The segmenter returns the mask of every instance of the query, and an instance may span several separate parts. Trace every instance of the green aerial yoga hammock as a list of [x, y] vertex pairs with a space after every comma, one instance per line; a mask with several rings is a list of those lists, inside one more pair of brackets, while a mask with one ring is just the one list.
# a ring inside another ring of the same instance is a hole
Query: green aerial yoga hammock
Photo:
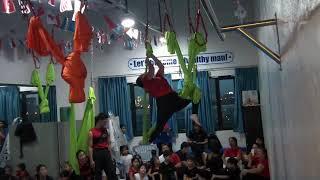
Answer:
[[197, 32], [193, 34], [193, 35], [189, 42], [188, 52], [189, 56], [189, 60], [188, 67], [186, 66], [186, 62], [185, 62], [179, 45], [176, 36], [175, 32], [171, 31], [167, 31], [165, 34], [165, 37], [167, 41], [168, 52], [171, 54], [177, 54], [178, 60], [181, 68], [184, 75], [184, 84], [183, 88], [179, 94], [182, 98], [192, 100], [194, 104], [195, 103], [198, 104], [201, 98], [201, 91], [199, 87], [195, 84], [196, 80], [197, 67], [196, 66], [196, 58], [199, 53], [202, 52], [206, 51], [206, 41], [202, 33]]
[[41, 100], [39, 107], [40, 111], [41, 114], [50, 112], [50, 110], [49, 103], [47, 98], [50, 87], [54, 83], [55, 79], [55, 75], [54, 64], [50, 63], [49, 63], [47, 68], [46, 77], [46, 85], [45, 92], [43, 91], [42, 82], [41, 84], [40, 74], [38, 70], [39, 69], [34, 69], [32, 73], [31, 82], [32, 85], [37, 86], [38, 90], [38, 93]]
[[96, 99], [96, 97], [94, 93], [94, 89], [90, 86], [89, 91], [88, 99], [87, 101], [85, 110], [82, 123], [79, 133], [77, 137], [76, 126], [75, 113], [74, 104], [71, 104], [70, 121], [70, 136], [69, 161], [74, 170], [75, 170], [76, 174], [79, 174], [79, 168], [77, 159], [76, 154], [79, 150], [81, 150], [87, 153], [88, 151], [88, 136], [90, 129], [91, 129], [95, 126], [94, 115], [95, 117], [95, 112], [94, 108]]
[[[142, 144], [148, 144], [148, 140], [149, 136], [148, 131], [151, 125], [150, 120], [148, 117], [148, 113], [149, 109], [148, 108], [148, 95], [145, 91], [143, 98], [143, 137]], [[151, 45], [150, 42], [145, 42], [146, 53], [147, 57], [149, 57], [153, 54], [153, 50]], [[145, 72], [147, 72], [147, 67], [146, 65]]]

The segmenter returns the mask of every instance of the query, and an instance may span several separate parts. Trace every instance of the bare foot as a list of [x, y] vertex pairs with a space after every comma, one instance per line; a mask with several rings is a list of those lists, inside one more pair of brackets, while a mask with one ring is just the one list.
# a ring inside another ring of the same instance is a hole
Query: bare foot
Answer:
[[200, 122], [197, 114], [192, 114], [190, 117], [193, 122], [198, 125], [201, 126], [201, 123]]

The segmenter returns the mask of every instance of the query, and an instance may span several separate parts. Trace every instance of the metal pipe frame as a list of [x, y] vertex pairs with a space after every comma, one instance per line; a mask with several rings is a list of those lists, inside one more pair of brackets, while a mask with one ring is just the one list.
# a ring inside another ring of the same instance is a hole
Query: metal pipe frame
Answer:
[[257, 21], [244, 24], [238, 24], [227, 26], [221, 28], [221, 32], [226, 32], [235, 31], [239, 28], [253, 28], [267, 26], [271, 25], [275, 25], [277, 24], [277, 20], [275, 19], [269, 19], [267, 20]]
[[281, 63], [281, 59], [280, 55], [277, 54], [270, 49], [262, 43], [254, 38], [252, 35], [242, 28], [237, 28], [237, 31], [245, 38], [250, 42], [256, 47], [261, 50], [267, 55], [271, 58], [277, 63], [279, 64]]

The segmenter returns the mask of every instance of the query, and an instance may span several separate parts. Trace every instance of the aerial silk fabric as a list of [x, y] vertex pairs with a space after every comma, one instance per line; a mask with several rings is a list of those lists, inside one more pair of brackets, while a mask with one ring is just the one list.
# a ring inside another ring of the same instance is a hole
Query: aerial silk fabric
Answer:
[[46, 86], [45, 91], [44, 93], [43, 89], [40, 76], [38, 69], [33, 70], [31, 80], [31, 84], [37, 87], [38, 89], [39, 96], [41, 101], [39, 106], [40, 112], [41, 114], [45, 113], [49, 113], [50, 111], [49, 103], [48, 99], [47, 99], [50, 87], [54, 83], [55, 79], [55, 74], [54, 65], [51, 63], [49, 63], [47, 68], [46, 79]]
[[255, 90], [259, 90], [258, 70], [259, 69], [255, 67], [253, 68], [236, 68], [235, 73], [235, 103], [233, 125], [233, 131], [243, 133], [244, 131], [244, 126], [242, 110], [242, 91]]
[[87, 75], [86, 67], [80, 57], [82, 52], [87, 52], [89, 47], [92, 36], [92, 30], [85, 16], [78, 11], [76, 18], [76, 26], [73, 41], [74, 39], [74, 44], [73, 51], [66, 58], [63, 53], [63, 52], [55, 42], [46, 30], [43, 25], [39, 17], [32, 17], [30, 20], [27, 36], [27, 46], [39, 55], [42, 56], [47, 56], [51, 54], [62, 66], [62, 71], [61, 75], [64, 80], [70, 85], [69, 100], [70, 103], [81, 103], [85, 101], [85, 95], [84, 91], [85, 83], [85, 79]]
[[76, 127], [75, 112], [75, 108], [73, 103], [71, 103], [71, 107], [69, 119], [69, 128], [70, 126], [69, 135], [69, 142], [70, 140], [69, 148], [69, 152], [68, 156], [69, 162], [74, 170], [75, 170], [76, 174], [79, 174], [79, 168], [77, 159], [76, 155], [78, 147], [77, 146], [77, 136]]
[[196, 104], [200, 102], [201, 96], [201, 91], [197, 85], [195, 84], [196, 78], [197, 67], [196, 66], [196, 58], [199, 53], [202, 52], [206, 51], [206, 43], [203, 34], [197, 32], [193, 34], [192, 38], [189, 42], [189, 46], [188, 51], [189, 57], [188, 68], [187, 66], [180, 49], [176, 36], [175, 32], [169, 31], [165, 33], [165, 35], [167, 42], [168, 51], [171, 55], [172, 54], [176, 53], [177, 55], [180, 66], [184, 75], [184, 84], [183, 88], [180, 93], [180, 97], [191, 100]]
[[91, 86], [89, 89], [89, 93], [87, 101], [82, 123], [79, 134], [78, 133], [77, 144], [77, 148], [78, 150], [82, 150], [87, 153], [88, 151], [88, 134], [91, 128], [92, 129], [95, 125], [95, 111], [94, 107], [95, 105], [96, 97], [94, 93], [94, 90]]
[[[213, 111], [214, 102], [212, 98], [212, 91], [213, 93], [212, 87], [214, 87], [215, 86], [211, 83], [209, 73], [206, 71], [201, 71], [203, 72], [198, 72], [197, 77], [197, 83], [202, 91], [202, 97], [199, 106], [199, 119], [202, 126], [208, 134], [213, 133], [214, 135], [217, 125], [217, 121], [215, 111]], [[185, 123], [187, 132], [191, 131], [193, 127], [192, 123], [193, 122], [189, 120], [191, 113], [192, 115], [192, 106], [189, 105], [185, 110]]]

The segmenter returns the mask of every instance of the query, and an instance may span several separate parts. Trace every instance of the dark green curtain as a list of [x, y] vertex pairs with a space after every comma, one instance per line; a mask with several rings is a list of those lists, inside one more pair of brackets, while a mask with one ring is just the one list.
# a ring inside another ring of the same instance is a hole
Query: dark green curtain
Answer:
[[108, 113], [109, 112], [113, 113], [115, 116], [119, 116], [120, 124], [122, 124], [126, 126], [129, 139], [133, 138], [132, 119], [131, 114], [129, 90], [127, 84], [126, 77], [116, 77], [112, 78], [99, 78], [98, 81], [99, 104], [99, 106], [100, 112]]
[[3, 87], [0, 87], [0, 120], [1, 120], [5, 121], [8, 125], [12, 124], [13, 120], [18, 117], [20, 117], [20, 100], [19, 91], [18, 87], [14, 86], [7, 86]]
[[244, 127], [242, 111], [242, 91], [253, 90], [258, 90], [259, 85], [258, 76], [258, 69], [259, 68], [256, 67], [252, 68], [237, 68], [235, 71], [235, 100], [234, 117], [233, 128], [235, 132], [238, 132], [243, 133], [244, 131]]
[[[56, 91], [56, 87], [54, 86], [50, 86], [48, 95], [48, 99], [50, 111], [49, 113], [40, 114], [40, 122], [57, 122], [57, 106]], [[42, 87], [45, 88], [45, 87], [46, 86]], [[39, 99], [40, 101], [40, 98]]]

